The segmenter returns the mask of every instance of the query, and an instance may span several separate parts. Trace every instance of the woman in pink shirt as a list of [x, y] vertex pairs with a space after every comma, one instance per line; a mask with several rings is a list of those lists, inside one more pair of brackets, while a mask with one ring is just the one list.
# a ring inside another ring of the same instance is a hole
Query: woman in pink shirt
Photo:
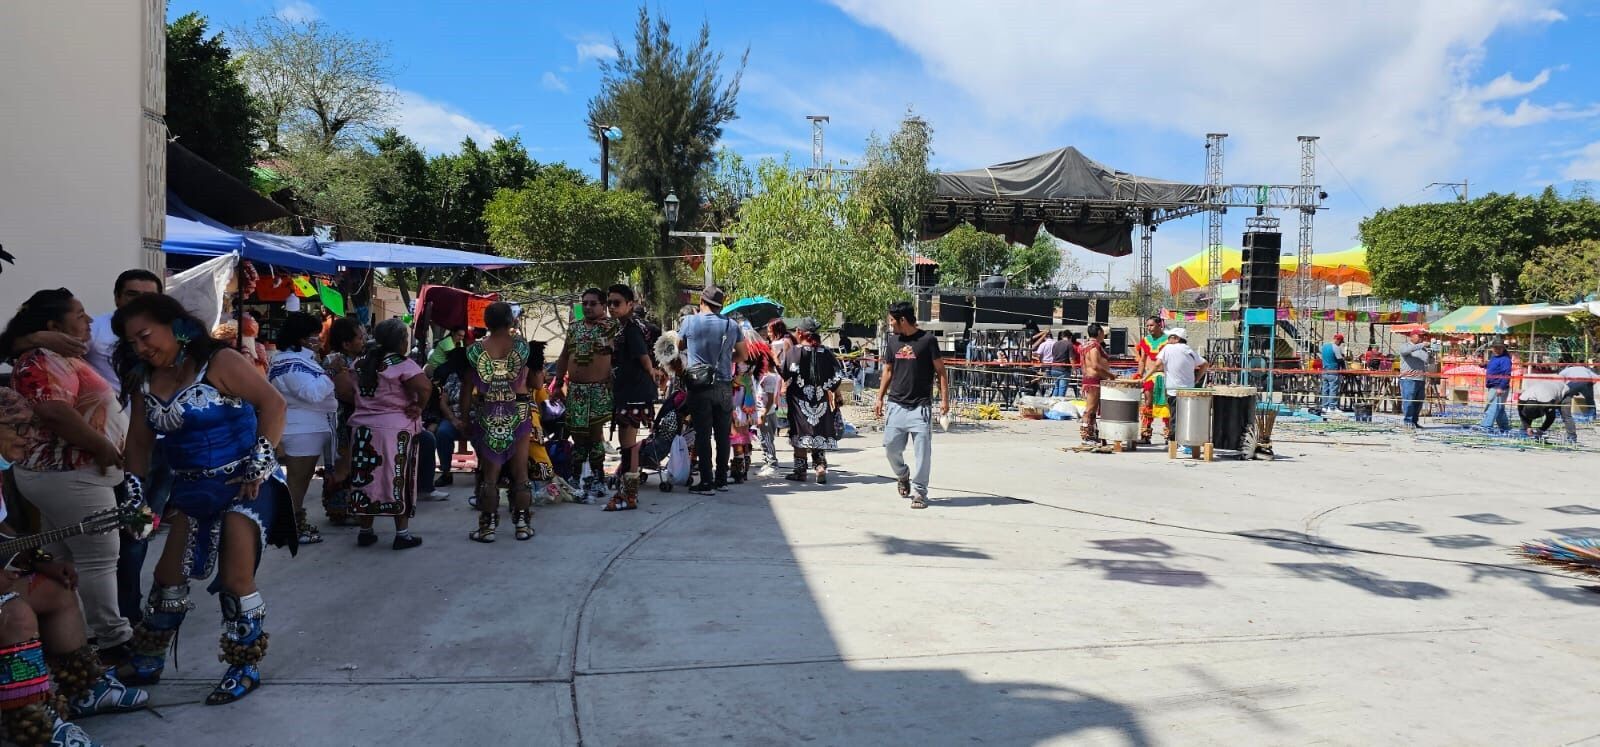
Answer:
[[393, 517], [397, 531], [392, 548], [399, 550], [419, 546], [423, 541], [409, 532], [409, 518], [415, 514], [420, 416], [432, 392], [432, 385], [419, 364], [405, 356], [411, 342], [406, 322], [392, 318], [377, 325], [371, 334], [375, 345], [356, 364], [356, 405], [350, 420], [351, 440], [350, 512], [359, 518], [361, 527], [357, 546], [370, 546], [379, 540], [372, 526], [375, 516]]

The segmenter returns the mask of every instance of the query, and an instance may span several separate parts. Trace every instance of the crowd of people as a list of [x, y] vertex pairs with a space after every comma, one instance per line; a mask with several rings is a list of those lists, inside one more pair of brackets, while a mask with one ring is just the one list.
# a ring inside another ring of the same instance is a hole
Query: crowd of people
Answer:
[[[460, 443], [468, 441], [477, 462], [470, 541], [495, 542], [504, 487], [515, 539], [534, 537], [533, 506], [561, 497], [619, 512], [636, 509], [642, 470], [661, 469], [659, 449], [643, 449], [643, 432], [658, 430], [657, 407], [669, 408], [693, 434], [691, 492], [713, 496], [748, 478], [759, 446], [764, 477], [779, 476], [779, 432], [785, 422], [793, 460], [787, 481], [827, 483], [828, 458], [845, 432], [840, 385], [853, 373], [822, 340], [819, 323], [804, 318], [791, 330], [779, 319], [760, 330], [722, 315], [723, 290], [706, 287], [698, 309], [666, 334], [647, 320], [629, 285], [585, 289], [557, 360], [547, 369], [543, 342], [524, 339], [510, 304], [489, 304], [480, 329], [453, 329], [424, 357], [407, 322], [392, 318], [368, 328], [353, 318], [290, 312], [277, 327], [272, 354], [256, 343], [255, 323], [209, 329], [144, 270], [129, 270], [115, 281], [115, 311], [92, 319], [69, 289], [39, 291], [22, 304], [0, 334], [0, 351], [12, 364], [10, 388], [0, 388], [0, 469], [10, 476], [0, 507], [0, 547], [43, 547], [12, 553], [0, 583], [0, 738], [21, 745], [90, 742], [73, 719], [142, 708], [166, 669], [168, 652], [192, 607], [191, 582], [207, 580], [220, 605], [223, 674], [204, 702], [220, 706], [253, 693], [270, 638], [255, 573], [267, 545], [299, 551], [325, 539], [308, 514], [306, 499], [319, 473], [327, 522], [358, 525], [357, 547], [378, 543], [378, 517], [393, 520], [393, 550], [422, 546], [411, 525], [418, 499], [447, 499]], [[891, 307], [877, 411], [886, 418], [884, 444], [901, 493], [914, 509], [927, 506], [935, 387], [942, 415], [950, 412], [945, 373], [933, 334], [919, 329], [911, 303]], [[148, 593], [141, 587], [148, 537], [157, 526], [167, 533]], [[621, 464], [609, 475], [605, 464], [612, 435]], [[84, 531], [97, 516], [113, 516], [105, 531]], [[545, 432], [558, 422], [563, 439]]]

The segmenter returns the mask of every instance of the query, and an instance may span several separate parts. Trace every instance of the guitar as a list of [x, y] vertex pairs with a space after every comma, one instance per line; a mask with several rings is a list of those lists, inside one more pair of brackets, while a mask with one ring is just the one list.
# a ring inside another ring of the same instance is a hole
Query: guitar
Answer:
[[0, 559], [10, 560], [20, 553], [46, 546], [73, 537], [85, 534], [102, 534], [115, 531], [125, 525], [134, 526], [150, 521], [143, 507], [133, 508], [112, 507], [88, 515], [77, 523], [65, 527], [16, 538], [9, 538], [0, 533]]

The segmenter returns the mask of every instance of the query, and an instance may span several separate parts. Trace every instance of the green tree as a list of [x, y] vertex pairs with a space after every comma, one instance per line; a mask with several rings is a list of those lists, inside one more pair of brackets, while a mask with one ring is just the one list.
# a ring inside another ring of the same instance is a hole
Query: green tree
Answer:
[[[388, 207], [379, 201], [378, 185], [395, 183], [391, 163], [359, 148], [346, 148], [325, 151], [319, 148], [299, 148], [284, 153], [275, 161], [281, 181], [288, 187], [287, 200], [292, 212], [318, 223], [336, 224], [340, 240], [374, 240], [388, 213]], [[302, 234], [309, 233], [312, 226], [298, 222], [289, 230]]]
[[939, 239], [925, 245], [925, 253], [939, 263], [940, 284], [959, 288], [976, 286], [984, 275], [1003, 273], [1011, 261], [1012, 249], [1002, 236], [980, 231], [968, 224], [963, 223]]
[[656, 243], [656, 208], [639, 193], [625, 190], [602, 190], [597, 183], [576, 182], [557, 169], [530, 180], [523, 188], [500, 189], [486, 207], [483, 214], [491, 241], [500, 255], [556, 264], [538, 264], [524, 271], [529, 282], [549, 292], [566, 293], [574, 289], [611, 284], [639, 266], [634, 258], [651, 255]]
[[856, 177], [853, 187], [868, 204], [874, 217], [888, 225], [902, 246], [907, 246], [917, 238], [924, 208], [935, 194], [937, 175], [929, 170], [928, 163], [931, 152], [932, 130], [924, 120], [909, 111], [887, 141], [880, 140], [875, 133], [869, 137], [862, 170]]
[[828, 325], [840, 314], [850, 321], [876, 320], [889, 303], [903, 296], [901, 282], [908, 261], [888, 227], [870, 217], [870, 208], [860, 198], [808, 185], [803, 172], [768, 159], [758, 167], [760, 191], [742, 204], [735, 230], [739, 236], [733, 246], [720, 249], [715, 266], [725, 268], [730, 287], [741, 294], [764, 294], [785, 305], [787, 314], [811, 316]]
[[1600, 236], [1600, 206], [1586, 196], [1565, 199], [1548, 187], [1539, 197], [1491, 194], [1470, 201], [1435, 204], [1405, 205], [1379, 211], [1361, 223], [1360, 236], [1367, 249], [1375, 293], [1385, 298], [1424, 301], [1439, 299], [1455, 304], [1517, 301], [1525, 296], [1519, 286], [1523, 269], [1539, 246], [1556, 246]]
[[[670, 24], [662, 16], [652, 20], [647, 7], [640, 6], [631, 50], [616, 42], [616, 59], [602, 64], [601, 90], [589, 101], [588, 114], [596, 138], [600, 124], [620, 127], [624, 136], [610, 146], [611, 166], [621, 187], [641, 192], [652, 206], [659, 206], [667, 195], [676, 192], [680, 202], [680, 225], [694, 225], [701, 202], [699, 174], [712, 160], [725, 123], [734, 119], [740, 82], [748, 50], [727, 80], [723, 76], [723, 56], [711, 48], [709, 23], [703, 23], [696, 39], [686, 47], [672, 40]], [[675, 263], [668, 256], [643, 268], [643, 284], [651, 304], [662, 309], [675, 302], [678, 292]]]
[[1027, 288], [1044, 288], [1053, 284], [1062, 265], [1063, 251], [1054, 238], [1046, 232], [1041, 230], [1031, 245], [1011, 248], [1007, 264], [1006, 274], [1011, 285]]
[[700, 173], [696, 193], [701, 195], [702, 207], [696, 223], [698, 230], [723, 231], [736, 220], [740, 205], [755, 193], [755, 176], [742, 157], [735, 152], [725, 147], [718, 150], [712, 164]]
[[1113, 300], [1111, 306], [1111, 315], [1116, 316], [1138, 316], [1163, 308], [1177, 308], [1176, 300], [1162, 281], [1154, 279], [1147, 285], [1138, 279], [1132, 279], [1125, 285], [1129, 297]]
[[289, 21], [271, 15], [235, 31], [246, 81], [261, 105], [268, 154], [276, 154], [294, 146], [308, 146], [331, 152], [336, 146], [355, 144], [358, 135], [375, 130], [388, 120], [397, 100], [390, 82], [389, 52], [386, 44], [345, 34], [317, 21]]
[[192, 11], [169, 24], [166, 39], [166, 120], [170, 134], [181, 144], [229, 174], [249, 184], [261, 127], [257, 105], [240, 75], [240, 67], [219, 32], [208, 37], [207, 18]]
[[1525, 299], [1534, 302], [1543, 301], [1558, 304], [1570, 303], [1600, 292], [1600, 240], [1586, 239], [1581, 241], [1553, 246], [1539, 246], [1523, 267], [1519, 280]]
[[429, 179], [428, 159], [416, 143], [392, 127], [371, 138], [371, 146], [375, 155], [391, 178], [373, 184], [373, 196], [378, 208], [376, 224], [378, 231], [408, 237], [425, 237], [434, 235], [434, 209]]

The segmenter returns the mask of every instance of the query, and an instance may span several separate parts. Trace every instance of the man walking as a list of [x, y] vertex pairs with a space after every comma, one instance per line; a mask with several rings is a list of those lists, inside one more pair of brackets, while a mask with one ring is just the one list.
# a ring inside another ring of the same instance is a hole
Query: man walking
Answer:
[[[883, 347], [883, 373], [875, 414], [885, 418], [884, 443], [888, 460], [897, 480], [899, 495], [911, 499], [911, 509], [927, 508], [929, 475], [931, 470], [932, 392], [935, 378], [939, 385], [942, 416], [949, 413], [949, 391], [947, 373], [934, 335], [918, 328], [914, 305], [901, 300], [888, 309], [890, 333]], [[903, 456], [908, 440], [913, 441], [913, 464], [908, 467]]]
[[[685, 351], [686, 374], [689, 381], [689, 408], [695, 434], [695, 458], [700, 478], [690, 492], [710, 496], [717, 491], [726, 491], [730, 456], [730, 434], [732, 410], [732, 377], [734, 363], [747, 359], [748, 349], [737, 324], [719, 315], [726, 298], [722, 289], [708, 285], [701, 291], [700, 312], [682, 320], [680, 324], [680, 348]], [[713, 440], [715, 444], [715, 470], [713, 474]]]
[[1501, 432], [1509, 430], [1510, 424], [1506, 408], [1506, 403], [1509, 393], [1513, 362], [1504, 343], [1496, 343], [1491, 346], [1492, 355], [1485, 368], [1486, 408], [1483, 418], [1478, 426], [1480, 430], [1493, 430]]
[[1400, 381], [1404, 424], [1408, 427], [1420, 428], [1419, 420], [1426, 387], [1426, 376], [1433, 352], [1428, 343], [1424, 340], [1425, 332], [1419, 328], [1414, 328], [1408, 334], [1410, 342], [1399, 350], [1401, 368]]

